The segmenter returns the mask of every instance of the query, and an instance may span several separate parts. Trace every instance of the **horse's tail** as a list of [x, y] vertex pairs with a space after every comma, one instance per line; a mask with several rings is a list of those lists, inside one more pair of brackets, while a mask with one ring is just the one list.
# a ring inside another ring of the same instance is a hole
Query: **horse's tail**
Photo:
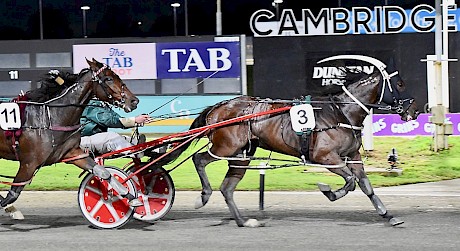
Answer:
[[[163, 166], [164, 165], [174, 161], [186, 150], [187, 150], [192, 143], [199, 139], [198, 137], [196, 140], [190, 141], [175, 150], [169, 154], [159, 161], [157, 165]], [[214, 106], [209, 106], [201, 112], [197, 118], [195, 118], [191, 125], [189, 129], [193, 129], [201, 127], [206, 125], [206, 119], [208, 112], [214, 108]], [[189, 138], [187, 137], [183, 138], [173, 142], [173, 143], [180, 144], [184, 142]]]

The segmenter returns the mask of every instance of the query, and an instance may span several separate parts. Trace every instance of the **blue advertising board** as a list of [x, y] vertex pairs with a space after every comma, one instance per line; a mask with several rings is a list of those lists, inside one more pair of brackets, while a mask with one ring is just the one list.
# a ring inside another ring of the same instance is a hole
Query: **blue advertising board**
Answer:
[[238, 78], [241, 74], [240, 65], [241, 63], [240, 42], [181, 42], [179, 43], [156, 43], [156, 58], [158, 79], [198, 78], [206, 78], [210, 77], [217, 78]]

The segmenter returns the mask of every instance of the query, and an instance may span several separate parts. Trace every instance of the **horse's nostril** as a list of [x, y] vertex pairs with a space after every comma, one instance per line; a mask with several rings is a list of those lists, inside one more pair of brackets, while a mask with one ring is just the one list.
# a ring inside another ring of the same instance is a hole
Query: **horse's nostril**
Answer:
[[136, 97], [132, 102], [133, 105], [136, 106], [138, 105], [139, 101], [138, 97], [137, 99]]

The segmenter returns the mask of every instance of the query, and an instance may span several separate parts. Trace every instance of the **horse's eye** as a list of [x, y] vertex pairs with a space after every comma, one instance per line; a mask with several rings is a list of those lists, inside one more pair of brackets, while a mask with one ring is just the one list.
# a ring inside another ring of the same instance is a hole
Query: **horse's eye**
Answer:
[[105, 81], [108, 82], [113, 82], [113, 78], [107, 77]]
[[398, 88], [399, 87], [403, 87], [403, 82], [399, 81], [397, 83]]

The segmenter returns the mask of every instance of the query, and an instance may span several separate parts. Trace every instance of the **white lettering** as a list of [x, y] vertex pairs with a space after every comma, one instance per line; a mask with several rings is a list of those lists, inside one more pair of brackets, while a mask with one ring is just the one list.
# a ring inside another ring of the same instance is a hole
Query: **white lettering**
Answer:
[[434, 133], [435, 131], [435, 125], [430, 123], [425, 123], [424, 126], [424, 131], [427, 133]]
[[[421, 4], [408, 11], [398, 6], [376, 6], [372, 9], [364, 7], [353, 7], [351, 11], [344, 8], [324, 8], [319, 11], [313, 11], [317, 13], [316, 17], [310, 9], [302, 9], [298, 20], [296, 20], [293, 9], [284, 9], [279, 20], [275, 20], [275, 16], [271, 10], [259, 10], [253, 13], [250, 19], [250, 27], [255, 36], [294, 36], [302, 35], [306, 36], [321, 35], [368, 34], [385, 34], [405, 32], [431, 32], [434, 28], [435, 10], [432, 6], [425, 4]], [[448, 14], [449, 21], [448, 28], [449, 31], [457, 31], [457, 25], [456, 15]], [[449, 9], [450, 13], [455, 10]]]
[[168, 53], [169, 53], [170, 57], [170, 67], [168, 70], [168, 72], [181, 72], [181, 70], [179, 68], [179, 58], [178, 54], [180, 53], [185, 55], [186, 54], [186, 50], [184, 49], [164, 49], [166, 50], [162, 50], [161, 54], [164, 55]]
[[[208, 48], [210, 65], [209, 70], [212, 71], [225, 71], [231, 68], [232, 67], [232, 63], [229, 59], [230, 55], [230, 51], [224, 48]], [[222, 66], [220, 68], [219, 66], [219, 62], [222, 62]]]
[[379, 132], [386, 128], [387, 125], [385, 121], [385, 118], [382, 118], [378, 120], [379, 121], [374, 122], [372, 126], [373, 130], [374, 133]]
[[[313, 70], [313, 78], [342, 78], [345, 76], [344, 69], [341, 67], [314, 67]], [[374, 66], [346, 66], [348, 70], [355, 72], [363, 72], [367, 74], [371, 74], [374, 70]]]
[[205, 65], [200, 56], [200, 55], [196, 49], [190, 49], [190, 54], [187, 61], [185, 66], [183, 70], [181, 71], [185, 72], [189, 72], [191, 70], [188, 68], [193, 67], [194, 67], [198, 68], [195, 70], [199, 72], [202, 71], [206, 71], [207, 69]]
[[171, 102], [170, 108], [172, 113], [174, 114], [178, 114], [178, 116], [182, 119], [188, 119], [191, 113], [190, 110], [186, 109], [179, 109], [175, 106], [180, 106], [182, 103], [182, 101], [178, 100], [173, 100], [175, 101]]
[[419, 127], [419, 122], [418, 122], [414, 120], [413, 121], [409, 121], [401, 124], [395, 123], [394, 122], [391, 126], [391, 131], [396, 134], [402, 134], [413, 131], [414, 130]]
[[10, 80], [11, 79], [13, 80], [18, 79], [19, 75], [17, 70], [12, 70], [8, 72], [10, 76]]
[[[207, 48], [208, 55], [200, 55], [199, 50], [192, 48], [187, 51], [186, 49], [165, 49], [161, 51], [162, 55], [169, 55], [169, 67], [168, 72], [190, 72], [192, 68], [197, 68], [194, 70], [198, 72], [211, 71], [224, 71], [229, 70], [232, 66], [232, 62], [230, 59], [231, 54], [229, 50], [225, 48]], [[188, 58], [183, 68], [179, 64], [181, 60], [180, 61], [180, 56]], [[204, 56], [207, 56], [209, 60], [209, 67], [208, 69], [203, 60]]]

